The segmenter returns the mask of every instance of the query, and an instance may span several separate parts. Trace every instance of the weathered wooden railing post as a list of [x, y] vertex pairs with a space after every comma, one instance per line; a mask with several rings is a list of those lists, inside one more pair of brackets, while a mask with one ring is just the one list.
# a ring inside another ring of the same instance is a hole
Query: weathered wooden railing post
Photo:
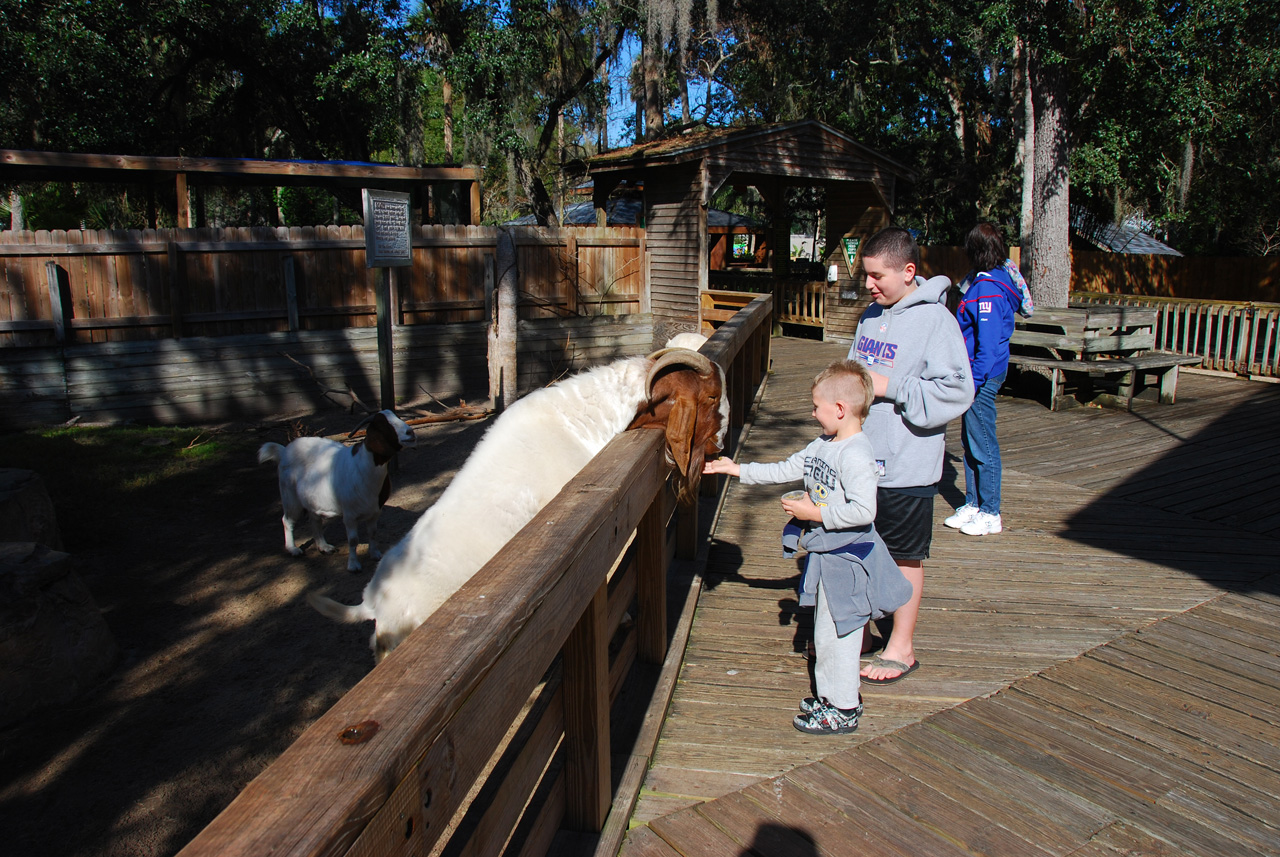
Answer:
[[570, 634], [563, 648], [564, 666], [565, 776], [566, 795], [565, 826], [577, 830], [600, 831], [608, 814], [611, 797], [610, 760], [608, 625], [608, 582], [602, 582], [588, 607]]
[[666, 534], [664, 493], [658, 492], [642, 520], [636, 534], [636, 579], [638, 654], [645, 663], [661, 664], [665, 658], [667, 649], [667, 599], [665, 550]]

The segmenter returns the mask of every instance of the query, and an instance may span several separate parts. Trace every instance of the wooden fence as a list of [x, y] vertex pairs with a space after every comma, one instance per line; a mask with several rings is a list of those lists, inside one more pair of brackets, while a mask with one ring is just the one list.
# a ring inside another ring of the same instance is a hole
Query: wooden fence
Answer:
[[1202, 359], [1201, 368], [1234, 372], [1246, 376], [1280, 377], [1280, 304], [1245, 303], [1093, 293], [1071, 293], [1072, 302], [1154, 307], [1158, 310], [1155, 332], [1155, 348], [1198, 356]]
[[[378, 272], [365, 269], [363, 232], [358, 226], [272, 229], [172, 230], [121, 232], [0, 232], [0, 426], [9, 427], [81, 419], [197, 422], [266, 417], [319, 406], [325, 388], [354, 391], [369, 403], [377, 400], [374, 280]], [[644, 231], [631, 228], [549, 230], [524, 226], [514, 229], [518, 256], [521, 329], [520, 390], [606, 358], [647, 351], [653, 337], [643, 273]], [[486, 396], [484, 327], [486, 284], [493, 285], [498, 228], [441, 226], [415, 228], [412, 267], [392, 270], [397, 398]]]
[[[182, 857], [445, 854], [454, 855], [544, 855], [560, 827], [599, 833], [597, 853], [613, 854], [625, 830], [633, 799], [625, 783], [638, 784], [652, 748], [633, 747], [626, 772], [610, 771], [611, 708], [634, 661], [678, 663], [682, 652], [667, 647], [666, 570], [675, 548], [661, 432], [636, 431], [617, 437], [531, 522], [437, 612], [316, 722], [181, 852]], [[767, 367], [771, 298], [760, 298], [719, 329], [702, 351], [726, 368], [735, 435]], [[655, 721], [668, 703], [664, 697], [649, 703]], [[611, 773], [623, 783], [615, 793]], [[629, 609], [635, 624], [622, 621]]]
[[[0, 232], [0, 347], [243, 334], [374, 326], [374, 272], [365, 267], [363, 228], [356, 226], [326, 227]], [[512, 226], [517, 246], [523, 319], [646, 312], [643, 229], [625, 227], [554, 229]], [[394, 270], [396, 323], [417, 324], [484, 320], [485, 272], [495, 257], [499, 227], [419, 226], [413, 229], [412, 267]]]
[[[1280, 302], [1280, 257], [1182, 257], [1163, 255], [1136, 255], [1072, 250], [1071, 292], [1102, 293], [1233, 302]], [[925, 276], [946, 275], [956, 282], [963, 278], [970, 267], [963, 247], [926, 246], [921, 248], [921, 269]], [[1010, 256], [1017, 262], [1020, 257], [1019, 248], [1013, 247]]]

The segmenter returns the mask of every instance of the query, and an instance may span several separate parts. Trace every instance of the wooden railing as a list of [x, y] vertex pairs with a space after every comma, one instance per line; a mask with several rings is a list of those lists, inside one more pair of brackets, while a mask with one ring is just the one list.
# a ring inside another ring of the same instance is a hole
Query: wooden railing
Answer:
[[[667, 651], [666, 570], [679, 538], [668, 525], [674, 505], [665, 486], [663, 439], [659, 431], [633, 431], [615, 438], [572, 482], [437, 612], [308, 729], [180, 853], [185, 857], [444, 854], [545, 854], [559, 828], [599, 832], [607, 823], [620, 841], [631, 803], [615, 810], [610, 767], [610, 706], [635, 658], [655, 663], [683, 654]], [[726, 368], [734, 446], [746, 409], [767, 368], [772, 298], [763, 295], [723, 325], [701, 350]], [[666, 699], [650, 704], [660, 717]], [[689, 532], [689, 520], [673, 530]], [[633, 609], [634, 625], [623, 619]]]
[[701, 294], [703, 322], [717, 322], [743, 301], [762, 293], [771, 293], [774, 297], [775, 322], [822, 328], [825, 324], [825, 295], [827, 284], [821, 280], [807, 280], [794, 277], [777, 277], [771, 274], [755, 272], [731, 272], [717, 271], [712, 279], [716, 287]]
[[825, 323], [824, 307], [826, 283], [822, 281], [809, 281], [783, 280], [778, 283], [777, 301], [777, 320], [786, 323], [823, 327]]
[[1280, 303], [1237, 303], [1217, 301], [1072, 292], [1071, 302], [1151, 307], [1158, 312], [1155, 328], [1155, 348], [1200, 356], [1202, 368], [1234, 372], [1242, 375], [1280, 377]]

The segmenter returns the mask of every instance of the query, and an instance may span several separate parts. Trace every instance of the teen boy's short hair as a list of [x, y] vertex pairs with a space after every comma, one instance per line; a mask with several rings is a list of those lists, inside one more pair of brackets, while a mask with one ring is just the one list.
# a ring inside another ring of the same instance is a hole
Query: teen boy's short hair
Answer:
[[971, 263], [977, 271], [989, 271], [997, 269], [1003, 264], [1007, 256], [1007, 250], [999, 229], [990, 223], [979, 223], [968, 233], [965, 243], [966, 252]]
[[874, 400], [874, 387], [873, 380], [866, 366], [859, 361], [845, 360], [833, 363], [819, 373], [815, 378], [811, 389], [822, 393], [828, 400], [846, 402], [860, 419], [865, 419]]
[[868, 239], [861, 252], [864, 257], [876, 257], [896, 269], [904, 269], [909, 262], [919, 268], [920, 256], [919, 247], [909, 231], [901, 227], [886, 227]]

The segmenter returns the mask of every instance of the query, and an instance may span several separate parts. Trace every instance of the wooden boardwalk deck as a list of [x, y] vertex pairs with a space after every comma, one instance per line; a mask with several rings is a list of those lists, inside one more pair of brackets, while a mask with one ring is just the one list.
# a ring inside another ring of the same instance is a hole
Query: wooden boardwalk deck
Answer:
[[[957, 429], [952, 432], [916, 644], [921, 669], [899, 684], [864, 688], [866, 714], [856, 735], [822, 738], [801, 735], [789, 725], [798, 699], [811, 692], [803, 645], [807, 623], [795, 611], [796, 564], [780, 557], [778, 488], [730, 486], [719, 521], [677, 687], [622, 855], [945, 855], [1280, 854], [1280, 452], [1280, 386], [1188, 373], [1181, 380], [1178, 405], [1136, 403], [1134, 413], [1085, 408], [1052, 413], [1036, 402], [1002, 398], [998, 405], [1004, 461], [1004, 534], [975, 539], [941, 527], [941, 519], [963, 500]], [[775, 460], [799, 448], [814, 435], [808, 384], [817, 370], [846, 351], [838, 345], [777, 338], [770, 381], [740, 460]]]

